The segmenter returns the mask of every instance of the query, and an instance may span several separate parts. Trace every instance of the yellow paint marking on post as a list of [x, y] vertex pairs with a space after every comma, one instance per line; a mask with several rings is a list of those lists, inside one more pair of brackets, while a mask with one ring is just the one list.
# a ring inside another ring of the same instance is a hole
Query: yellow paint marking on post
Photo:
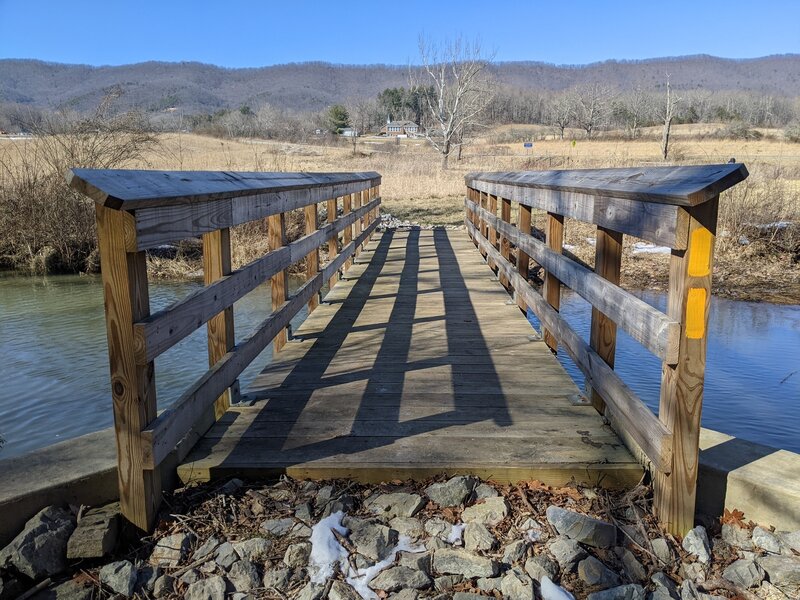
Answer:
[[689, 264], [688, 265], [688, 275], [692, 277], [703, 277], [710, 274], [711, 249], [713, 242], [713, 237], [710, 231], [704, 227], [700, 227], [692, 232], [691, 236]]
[[701, 288], [691, 288], [688, 293], [686, 308], [686, 337], [690, 339], [702, 339], [705, 333], [706, 290]]

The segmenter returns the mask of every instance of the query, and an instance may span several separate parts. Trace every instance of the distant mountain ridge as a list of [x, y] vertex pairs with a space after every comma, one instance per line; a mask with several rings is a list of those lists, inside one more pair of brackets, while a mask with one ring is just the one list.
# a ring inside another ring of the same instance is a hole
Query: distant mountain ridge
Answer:
[[[24, 59], [1, 59], [0, 64], [0, 102], [13, 102], [40, 108], [72, 107], [79, 110], [91, 110], [109, 89], [118, 86], [124, 91], [120, 105], [153, 112], [176, 106], [188, 113], [258, 105], [265, 102], [279, 107], [303, 110], [318, 110], [337, 102], [356, 97], [373, 97], [387, 87], [407, 86], [408, 67], [389, 65], [336, 65], [322, 62], [294, 63], [257, 68], [226, 68], [194, 62], [171, 63], [149, 62], [118, 66], [71, 65]], [[749, 59], [727, 59], [703, 55], [635, 60], [612, 60], [583, 65], [556, 65], [539, 62], [501, 62], [492, 65], [492, 70], [501, 84], [525, 90], [560, 90], [588, 82], [603, 82], [623, 91], [639, 85], [652, 88], [662, 85], [668, 73], [675, 89], [702, 89], [710, 91], [744, 91], [791, 97], [800, 96], [800, 53]]]

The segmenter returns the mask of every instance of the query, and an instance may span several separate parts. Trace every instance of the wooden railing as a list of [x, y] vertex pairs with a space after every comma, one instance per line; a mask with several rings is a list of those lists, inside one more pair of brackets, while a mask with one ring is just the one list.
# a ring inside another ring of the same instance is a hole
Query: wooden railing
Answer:
[[[584, 374], [593, 406], [605, 415], [634, 454], [643, 459], [654, 475], [655, 511], [670, 532], [682, 535], [693, 527], [698, 459], [698, 445], [704, 380], [707, 326], [719, 193], [748, 177], [744, 164], [702, 166], [501, 173], [473, 173], [466, 176], [466, 229], [503, 284], [515, 292], [520, 308], [530, 308], [542, 324], [544, 341], [555, 351], [561, 345]], [[668, 307], [665, 315], [619, 286], [624, 233], [671, 249]], [[656, 417], [613, 370], [618, 325], [662, 361], [659, 413]], [[565, 217], [597, 225], [594, 270], [562, 254]], [[561, 284], [570, 287], [593, 306], [590, 337], [587, 344], [559, 314]], [[545, 273], [541, 296], [528, 282], [529, 260], [539, 263]], [[547, 212], [542, 242], [531, 234], [531, 209]], [[511, 223], [512, 201], [519, 204], [517, 225]]]
[[[379, 174], [374, 172], [334, 174], [130, 171], [73, 169], [68, 177], [71, 186], [95, 200], [105, 306], [115, 427], [118, 450], [120, 497], [123, 515], [143, 530], [151, 529], [160, 502], [162, 487], [160, 467], [167, 459], [180, 460], [203, 433], [224, 413], [238, 392], [238, 376], [272, 340], [277, 351], [287, 342], [287, 325], [305, 304], [313, 311], [324, 283], [334, 284], [379, 224]], [[169, 307], [152, 314], [150, 309], [145, 251], [159, 245], [202, 235], [205, 286]], [[203, 325], [207, 324], [209, 369], [165, 410], [159, 413], [156, 398], [154, 359]], [[268, 218], [269, 253], [236, 270], [232, 270], [230, 228], [241, 223]], [[234, 336], [233, 303], [266, 281], [271, 281], [272, 311], [254, 332], [237, 343]], [[285, 214], [296, 209], [304, 209], [305, 236], [287, 244]], [[287, 268], [305, 258], [306, 282], [290, 296], [288, 292]], [[327, 244], [328, 262], [323, 268], [319, 264], [319, 247]], [[319, 224], [318, 204], [326, 202], [327, 224]]]

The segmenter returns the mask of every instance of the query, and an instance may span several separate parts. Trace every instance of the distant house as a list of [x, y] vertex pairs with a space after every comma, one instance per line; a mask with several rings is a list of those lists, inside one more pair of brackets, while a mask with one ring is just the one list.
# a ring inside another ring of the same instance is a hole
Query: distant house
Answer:
[[340, 134], [343, 136], [348, 137], [358, 137], [359, 135], [358, 130], [350, 127], [348, 127], [340, 130]]
[[421, 129], [419, 125], [411, 121], [387, 121], [386, 125], [380, 129], [382, 134], [393, 137], [415, 137], [421, 134]]

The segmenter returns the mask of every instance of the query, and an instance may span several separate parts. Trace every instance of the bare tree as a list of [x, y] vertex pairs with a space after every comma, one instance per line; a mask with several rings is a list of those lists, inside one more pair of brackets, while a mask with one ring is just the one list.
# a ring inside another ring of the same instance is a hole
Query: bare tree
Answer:
[[591, 138], [596, 130], [604, 126], [608, 120], [610, 112], [612, 96], [612, 91], [607, 87], [598, 83], [594, 83], [576, 88], [573, 95], [575, 118], [579, 126], [586, 131], [587, 137]]
[[666, 84], [666, 102], [664, 106], [662, 115], [664, 124], [662, 135], [661, 149], [664, 162], [668, 159], [670, 131], [672, 121], [674, 117], [675, 110], [681, 101], [680, 97], [672, 95], [668, 73]]
[[425, 94], [425, 106], [432, 126], [425, 131], [426, 137], [442, 156], [442, 168], [447, 170], [450, 153], [464, 143], [463, 134], [477, 125], [478, 118], [493, 98], [487, 68], [491, 59], [484, 54], [478, 42], [467, 42], [460, 38], [439, 45], [431, 43], [420, 37], [419, 48], [422, 68], [410, 70], [410, 86], [424, 88], [432, 85], [432, 93]]
[[637, 85], [635, 89], [623, 96], [621, 100], [622, 114], [623, 119], [630, 138], [635, 140], [639, 134], [639, 129], [645, 124], [652, 121], [654, 111], [651, 96], [645, 91], [641, 85]]
[[563, 141], [565, 129], [570, 125], [574, 117], [574, 104], [572, 95], [566, 94], [560, 94], [553, 99], [548, 112], [549, 120], [552, 125], [559, 130], [560, 138]]

